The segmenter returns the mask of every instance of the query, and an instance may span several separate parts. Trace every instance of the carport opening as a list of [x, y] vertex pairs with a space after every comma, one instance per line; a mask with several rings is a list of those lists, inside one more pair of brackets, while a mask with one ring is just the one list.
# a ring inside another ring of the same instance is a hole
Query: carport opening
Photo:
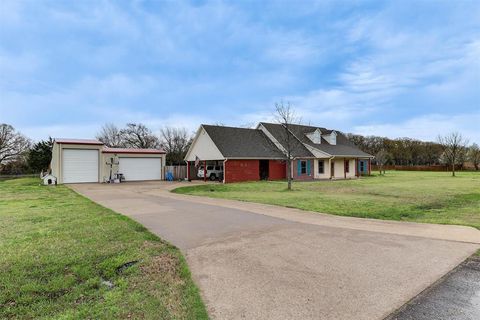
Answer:
[[259, 163], [259, 168], [260, 180], [268, 180], [269, 176], [269, 160], [260, 160]]
[[224, 172], [223, 160], [201, 160], [198, 164], [198, 166], [196, 166], [194, 161], [187, 162], [187, 171], [186, 175], [189, 180], [219, 181], [223, 182]]

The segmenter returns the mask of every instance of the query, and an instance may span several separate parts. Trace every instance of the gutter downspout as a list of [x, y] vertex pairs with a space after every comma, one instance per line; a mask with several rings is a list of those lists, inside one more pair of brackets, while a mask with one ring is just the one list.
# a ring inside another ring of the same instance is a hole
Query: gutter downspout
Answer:
[[223, 161], [224, 175], [223, 180], [223, 184], [227, 183], [226, 182], [226, 163], [228, 160], [228, 158], [227, 158]]

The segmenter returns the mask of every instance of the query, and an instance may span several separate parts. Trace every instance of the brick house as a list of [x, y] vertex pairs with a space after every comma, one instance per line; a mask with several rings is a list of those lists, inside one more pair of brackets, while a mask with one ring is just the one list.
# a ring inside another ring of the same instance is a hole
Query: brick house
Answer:
[[[266, 123], [262, 122], [254, 129], [206, 125], [201, 125], [198, 130], [185, 158], [188, 165], [188, 172], [189, 178], [194, 178], [195, 163], [203, 168], [223, 168], [223, 183], [246, 181], [265, 180], [281, 180], [286, 178], [286, 167], [285, 144], [287, 132], [281, 124]], [[292, 169], [292, 176], [296, 180], [333, 179], [342, 179], [355, 178], [365, 174], [370, 174], [370, 164], [372, 156], [360, 150], [340, 132], [324, 128], [299, 125], [290, 125], [289, 129], [293, 161]]]

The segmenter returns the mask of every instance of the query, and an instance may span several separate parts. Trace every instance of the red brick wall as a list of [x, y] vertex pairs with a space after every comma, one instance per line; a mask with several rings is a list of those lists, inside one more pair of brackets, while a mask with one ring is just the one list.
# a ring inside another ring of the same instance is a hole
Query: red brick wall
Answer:
[[277, 180], [286, 179], [286, 164], [284, 161], [270, 160], [269, 163], [269, 180]]
[[260, 177], [259, 170], [259, 160], [227, 160], [225, 163], [224, 174], [225, 172], [225, 181], [226, 183], [246, 181], [258, 181]]
[[310, 163], [310, 175], [306, 174], [298, 175], [298, 162], [301, 160], [296, 160], [292, 161], [293, 172], [293, 176], [292, 174], [294, 180], [313, 180], [314, 178], [314, 161], [313, 159], [309, 159]]

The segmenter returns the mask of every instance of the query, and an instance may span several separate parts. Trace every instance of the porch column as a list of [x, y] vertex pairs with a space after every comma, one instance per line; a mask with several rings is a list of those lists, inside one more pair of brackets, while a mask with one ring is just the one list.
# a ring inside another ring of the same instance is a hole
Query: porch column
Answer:
[[328, 167], [330, 179], [332, 178], [332, 172], [331, 167], [332, 169], [331, 162], [331, 158], [329, 158]]
[[204, 182], [206, 182], [207, 172], [207, 167], [206, 160], [204, 160]]
[[347, 161], [348, 161], [345, 157], [344, 160], [344, 179], [346, 179], [346, 172], [347, 174], [346, 169]]
[[355, 161], [355, 177], [358, 177], [358, 158], [356, 158]]
[[187, 161], [187, 179], [188, 181], [192, 180], [190, 178], [190, 163], [191, 162]]
[[368, 162], [368, 175], [371, 175], [371, 160], [369, 157]]

